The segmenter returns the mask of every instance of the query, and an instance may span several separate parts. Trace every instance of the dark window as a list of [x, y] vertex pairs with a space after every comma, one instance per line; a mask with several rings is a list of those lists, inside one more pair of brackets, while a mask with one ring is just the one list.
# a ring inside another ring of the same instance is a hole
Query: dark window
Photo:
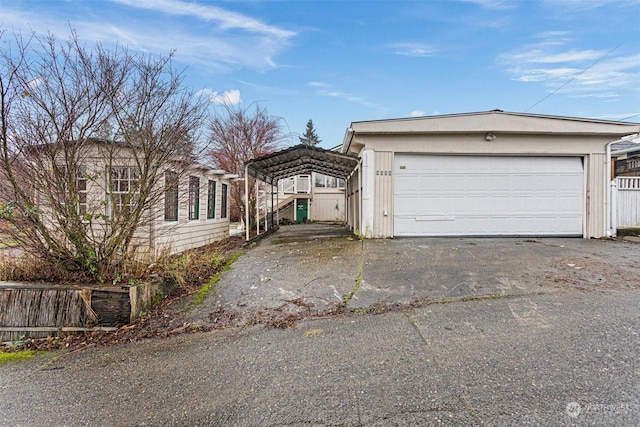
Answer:
[[168, 170], [165, 174], [164, 216], [165, 221], [178, 221], [178, 174]]
[[207, 211], [207, 219], [211, 219], [215, 218], [215, 210], [216, 188], [216, 182], [209, 179], [208, 184], [208, 188]]
[[195, 220], [199, 218], [199, 189], [200, 181], [198, 177], [193, 177], [193, 176], [189, 178], [189, 220]]
[[227, 207], [228, 189], [228, 185], [226, 184], [222, 184], [222, 190], [221, 211], [221, 218], [227, 218]]

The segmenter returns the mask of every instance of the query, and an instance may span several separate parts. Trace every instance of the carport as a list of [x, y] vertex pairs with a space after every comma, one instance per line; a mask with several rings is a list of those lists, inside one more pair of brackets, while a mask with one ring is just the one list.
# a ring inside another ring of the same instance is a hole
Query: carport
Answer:
[[[277, 187], [278, 181], [293, 176], [315, 172], [342, 179], [349, 183], [349, 178], [354, 174], [359, 172], [359, 158], [352, 154], [345, 154], [303, 144], [301, 144], [264, 156], [250, 160], [245, 163], [245, 225], [246, 239], [249, 240], [249, 176], [271, 186], [271, 212], [274, 213], [274, 194], [273, 187]], [[256, 232], [260, 235], [260, 226], [259, 209], [256, 209]], [[266, 213], [268, 206], [265, 206], [264, 231], [268, 229], [267, 217]], [[359, 190], [346, 188], [345, 197]], [[278, 205], [278, 192], [276, 191], [275, 207]], [[347, 203], [347, 216], [351, 214]], [[276, 219], [279, 211], [275, 209]], [[358, 178], [357, 182], [361, 182]]]

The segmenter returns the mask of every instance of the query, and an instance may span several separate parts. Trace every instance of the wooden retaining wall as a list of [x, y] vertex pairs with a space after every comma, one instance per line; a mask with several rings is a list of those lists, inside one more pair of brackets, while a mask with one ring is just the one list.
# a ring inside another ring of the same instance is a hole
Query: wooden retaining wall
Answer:
[[127, 324], [151, 308], [154, 301], [159, 299], [157, 294], [168, 295], [176, 283], [168, 282], [150, 283], [132, 287], [126, 286], [119, 288], [97, 288], [53, 285], [40, 285], [25, 283], [0, 282], [0, 341], [13, 341], [23, 337], [40, 338], [57, 335], [62, 332], [68, 332], [115, 327]]

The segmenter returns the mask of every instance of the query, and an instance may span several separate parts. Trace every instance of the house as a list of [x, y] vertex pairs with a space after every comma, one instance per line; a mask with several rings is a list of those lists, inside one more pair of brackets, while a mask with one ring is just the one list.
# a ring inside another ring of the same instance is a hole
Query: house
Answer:
[[345, 180], [313, 171], [310, 175], [298, 175], [280, 180], [278, 184], [278, 195], [280, 200], [278, 208], [280, 209], [279, 216], [281, 220], [301, 223], [307, 221], [322, 222], [346, 222], [345, 201]]
[[[35, 190], [35, 203], [43, 212], [44, 222], [53, 234], [68, 227], [70, 210], [86, 231], [94, 245], [102, 245], [127, 222], [125, 218], [140, 205], [143, 210], [130, 247], [143, 252], [160, 253], [175, 253], [199, 247], [228, 237], [230, 224], [228, 198], [230, 181], [238, 177], [194, 161], [183, 155], [158, 156], [159, 160], [149, 160], [139, 149], [112, 141], [88, 139], [80, 143], [65, 143], [73, 148], [56, 148], [53, 144], [37, 146], [30, 150], [26, 160], [39, 185], [46, 185], [50, 190], [46, 192]], [[73, 161], [65, 160], [63, 155], [72, 152], [76, 153]], [[140, 188], [145, 188], [146, 196], [139, 197]], [[64, 201], [72, 203], [72, 209], [65, 208]], [[150, 186], [139, 186], [146, 179]], [[74, 196], [65, 197], [68, 192]]]
[[347, 179], [347, 224], [370, 238], [384, 238], [407, 236], [579, 236], [593, 238], [612, 235], [609, 186], [610, 164], [607, 157], [610, 144], [624, 136], [639, 133], [640, 124], [534, 114], [513, 113], [495, 110], [484, 112], [383, 120], [352, 122], [346, 131], [341, 153], [359, 157], [358, 170]]
[[164, 182], [165, 194], [161, 203], [162, 207], [162, 215], [156, 215], [150, 223], [147, 241], [151, 250], [157, 252], [166, 250], [171, 253], [175, 253], [203, 246], [229, 237], [230, 220], [229, 215], [229, 184], [237, 177], [222, 170], [217, 170], [202, 164], [195, 164], [182, 174], [177, 176], [168, 166], [164, 173]]
[[611, 151], [612, 171], [613, 173], [612, 178], [620, 176], [640, 176], [640, 139], [637, 135], [635, 138], [625, 138], [611, 145]]

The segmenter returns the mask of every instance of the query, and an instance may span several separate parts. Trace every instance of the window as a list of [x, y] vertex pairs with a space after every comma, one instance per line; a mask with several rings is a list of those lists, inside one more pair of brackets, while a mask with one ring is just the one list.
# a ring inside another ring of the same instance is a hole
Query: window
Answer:
[[164, 221], [178, 221], [178, 182], [179, 184], [178, 174], [172, 171], [167, 171], [165, 174], [165, 184], [164, 207]]
[[314, 182], [314, 187], [319, 188], [345, 188], [345, 182], [343, 179], [324, 175], [316, 172]]
[[207, 219], [211, 219], [215, 218], [215, 210], [216, 188], [216, 182], [209, 179], [208, 184], [208, 188], [207, 211]]
[[226, 184], [222, 184], [222, 190], [221, 211], [221, 218], [227, 218], [227, 205], [228, 189], [228, 185]]
[[189, 214], [188, 216], [189, 220], [195, 220], [199, 219], [199, 191], [200, 181], [198, 177], [191, 176], [189, 179]]
[[86, 166], [80, 166], [77, 171], [76, 180], [76, 187], [78, 194], [78, 211], [80, 215], [85, 215], [87, 212], [87, 187]]
[[[80, 215], [85, 215], [87, 212], [87, 185], [86, 166], [80, 165], [76, 171], [75, 182], [76, 186], [75, 190], [78, 198], [76, 212]], [[63, 191], [66, 195], [62, 198], [68, 197], [70, 199], [72, 196], [70, 191], [67, 187], [68, 179], [66, 166], [60, 165], [58, 169], [64, 178]]]
[[111, 215], [118, 214], [122, 212], [127, 213], [135, 204], [135, 196], [138, 190], [139, 173], [136, 168], [125, 166], [115, 166], [111, 168], [110, 193], [107, 202], [107, 215]]

